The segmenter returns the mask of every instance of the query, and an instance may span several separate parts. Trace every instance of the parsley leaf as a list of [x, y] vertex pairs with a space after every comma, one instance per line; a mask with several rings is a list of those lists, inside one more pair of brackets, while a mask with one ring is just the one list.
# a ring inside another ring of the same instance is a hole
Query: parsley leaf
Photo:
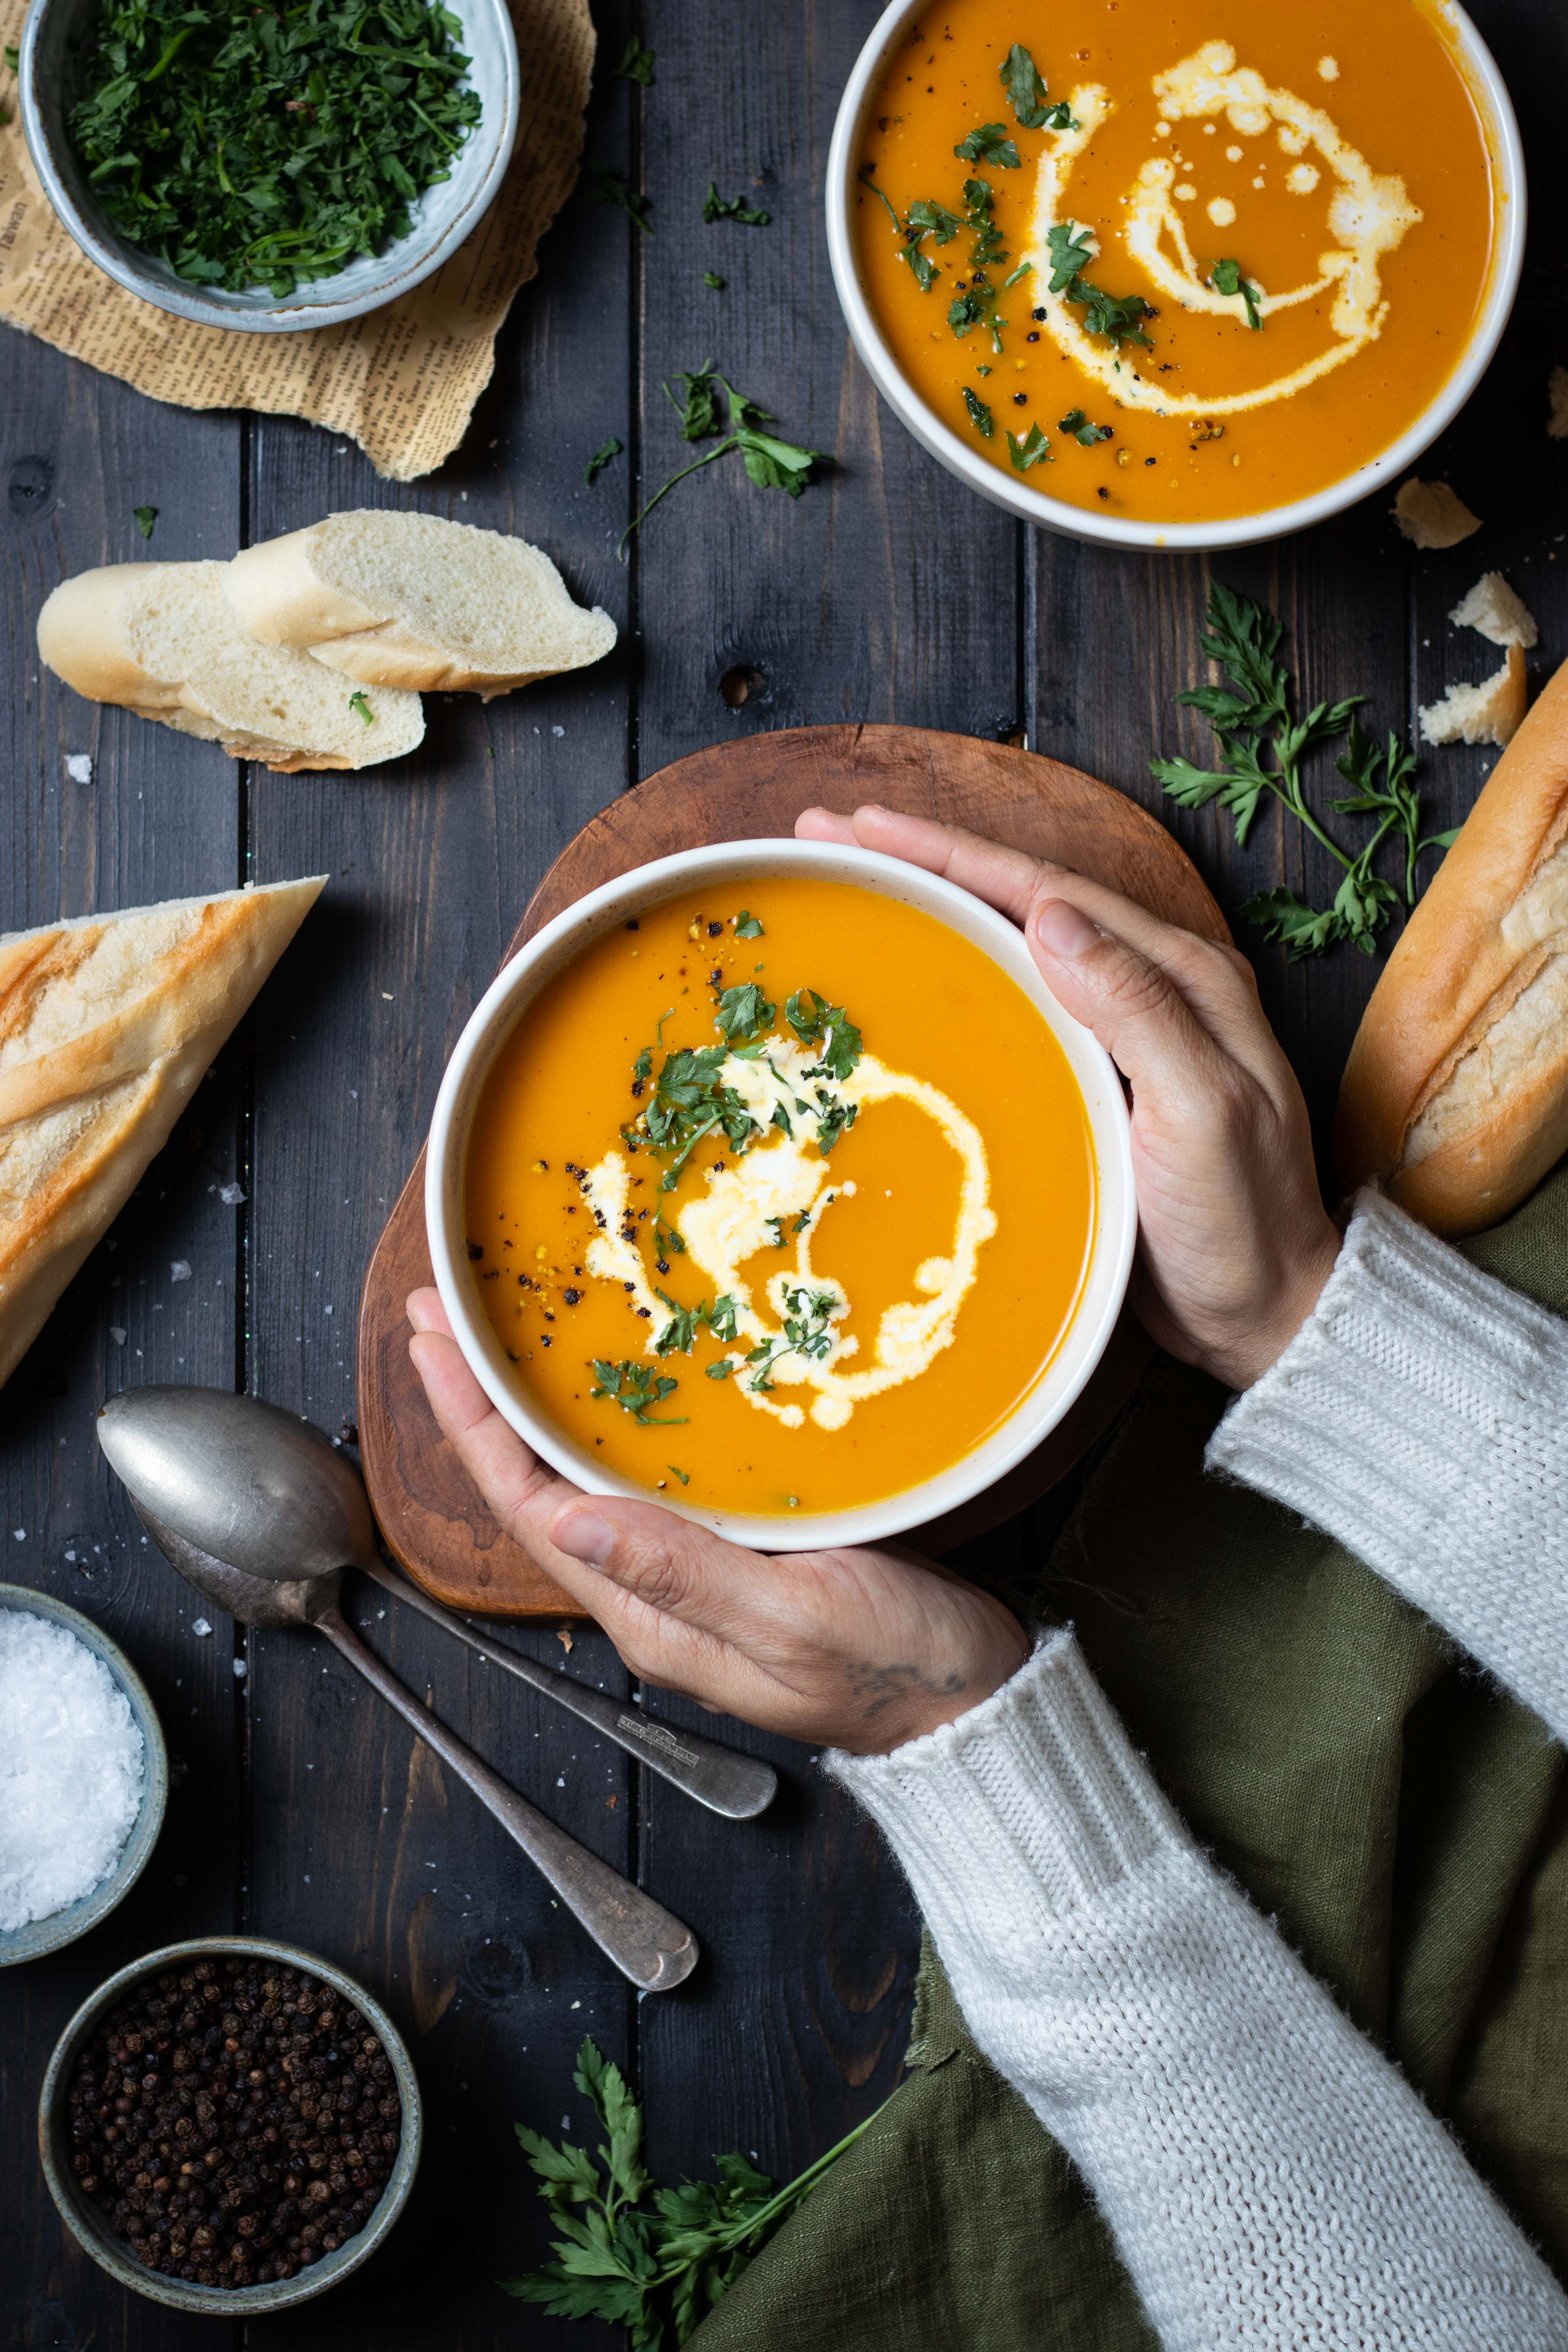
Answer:
[[720, 275], [711, 271], [704, 271], [703, 276], [703, 284], [716, 290], [723, 290], [727, 281]]
[[647, 87], [653, 86], [655, 53], [642, 43], [638, 37], [633, 35], [627, 41], [620, 60], [615, 70], [617, 76]]
[[1081, 408], [1075, 408], [1058, 420], [1058, 430], [1071, 434], [1080, 446], [1090, 446], [1111, 437], [1111, 428], [1089, 423]]
[[749, 940], [764, 936], [763, 922], [742, 908], [735, 923], [735, 936], [737, 940]]
[[1046, 237], [1053, 267], [1047, 290], [1062, 294], [1069, 304], [1085, 308], [1084, 329], [1089, 334], [1104, 334], [1120, 348], [1123, 341], [1153, 348], [1138, 322], [1154, 315], [1152, 307], [1140, 296], [1115, 297], [1092, 285], [1081, 274], [1090, 257], [1088, 229], [1070, 222], [1052, 224]]
[[669, 491], [691, 474], [739, 450], [749, 479], [759, 488], [781, 488], [793, 499], [802, 496], [815, 465], [833, 462], [825, 453], [792, 445], [759, 428], [772, 420], [767, 411], [734, 389], [709, 362], [697, 371], [683, 372], [676, 380], [686, 387], [683, 400], [678, 400], [667, 383], [663, 389], [681, 417], [681, 436], [687, 442], [710, 437], [722, 432], [718, 397], [721, 392], [729, 405], [729, 429], [717, 447], [672, 474], [629, 523], [617, 546], [624, 559], [626, 541]]
[[134, 508], [132, 513], [141, 536], [146, 541], [152, 538], [154, 524], [160, 510], [156, 507], [143, 505]]
[[374, 724], [374, 717], [363, 689], [358, 689], [349, 697], [349, 706], [366, 726]]
[[625, 445], [617, 438], [612, 436], [591, 456], [584, 467], [583, 479], [590, 487], [616, 457], [622, 453]]
[[955, 156], [973, 164], [993, 164], [1005, 169], [1019, 169], [1021, 161], [1016, 145], [1006, 134], [1005, 124], [997, 122], [984, 124], [970, 133], [952, 149]]
[[651, 200], [646, 194], [632, 191], [622, 174], [602, 162], [592, 162], [587, 167], [589, 182], [588, 201], [595, 205], [612, 205], [619, 208], [646, 234], [654, 234], [647, 216], [651, 207]]
[[753, 1043], [763, 1031], [772, 1027], [776, 1009], [753, 981], [726, 988], [720, 998], [714, 1024], [729, 1043]]
[[723, 199], [720, 197], [716, 183], [710, 181], [702, 206], [702, 217], [705, 223], [727, 221], [742, 226], [768, 226], [772, 217], [770, 211], [746, 207], [742, 198]]
[[1214, 263], [1210, 278], [1215, 290], [1225, 297], [1240, 296], [1243, 301], [1249, 329], [1261, 331], [1263, 322], [1258, 305], [1258, 289], [1241, 277], [1239, 264], [1235, 258], [1224, 258]]
[[1039, 462], [1054, 462], [1050, 441], [1042, 432], [1037, 423], [1033, 423], [1022, 441], [1010, 430], [1006, 434], [1010, 461], [1015, 470], [1023, 473]]
[[689, 1474], [672, 1463], [666, 1465], [667, 1469], [679, 1479], [684, 1488], [689, 1486], [690, 1482]]
[[661, 1356], [673, 1351], [691, 1353], [699, 1323], [705, 1319], [703, 1308], [687, 1309], [661, 1290], [656, 1290], [656, 1295], [670, 1311], [671, 1320], [662, 1328], [654, 1341], [655, 1352]]
[[964, 386], [963, 398], [969, 417], [981, 437], [987, 439], [993, 438], [994, 425], [993, 410], [980, 400], [971, 388]]
[[599, 1383], [590, 1390], [591, 1398], [614, 1400], [638, 1425], [684, 1425], [687, 1416], [655, 1418], [647, 1408], [661, 1402], [675, 1392], [679, 1383], [673, 1378], [656, 1374], [651, 1366], [626, 1360], [615, 1363], [595, 1358], [592, 1364]]
[[1030, 130], [1049, 128], [1058, 131], [1072, 131], [1080, 128], [1065, 101], [1047, 106], [1046, 86], [1027, 48], [1014, 43], [998, 69], [1020, 127]]
[[[560, 2235], [552, 2245], [555, 2259], [535, 2273], [500, 2282], [506, 2293], [563, 2318], [598, 2318], [629, 2330], [637, 2352], [658, 2352], [669, 2339], [684, 2344], [788, 2214], [802, 2202], [840, 2155], [868, 2126], [864, 2122], [782, 2191], [737, 2153], [716, 2158], [717, 2181], [683, 2181], [679, 2188], [656, 2189], [643, 2167], [643, 2116], [620, 2074], [585, 2040], [574, 2079], [595, 2107], [607, 2137], [597, 2152], [604, 2175], [585, 2152], [563, 2141], [558, 2147], [521, 2124], [516, 2134]], [[667, 1465], [684, 1484], [687, 1474]]]
[[[785, 1019], [804, 1045], [823, 1046], [817, 1067], [840, 1084], [846, 1082], [862, 1057], [862, 1034], [842, 1008], [829, 1004], [815, 990], [807, 989], [792, 993], [785, 1004]], [[805, 1074], [808, 1078], [816, 1074], [815, 1067]]]

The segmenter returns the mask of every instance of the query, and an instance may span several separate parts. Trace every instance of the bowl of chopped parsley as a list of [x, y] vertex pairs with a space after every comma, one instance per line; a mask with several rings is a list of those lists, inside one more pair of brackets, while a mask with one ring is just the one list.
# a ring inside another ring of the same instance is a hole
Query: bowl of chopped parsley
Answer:
[[195, 322], [264, 332], [338, 324], [385, 305], [433, 274], [477, 226], [498, 191], [517, 137], [520, 66], [507, 0], [34, 0], [20, 49], [22, 117], [32, 163], [58, 216], [89, 257], [128, 291]]

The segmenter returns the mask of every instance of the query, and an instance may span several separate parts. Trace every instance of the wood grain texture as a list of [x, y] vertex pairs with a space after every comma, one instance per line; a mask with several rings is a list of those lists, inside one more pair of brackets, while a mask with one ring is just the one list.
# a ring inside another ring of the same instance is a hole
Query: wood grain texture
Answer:
[[[725, 1727], [784, 1770], [781, 1803], [756, 1825], [716, 1823], [389, 1605], [354, 1594], [368, 1639], [503, 1771], [692, 1923], [709, 1957], [679, 1996], [634, 2004], [468, 1801], [428, 1772], [405, 1732], [301, 1636], [253, 1643], [247, 1697], [227, 1627], [198, 1641], [182, 1594], [97, 1464], [90, 1423], [100, 1396], [133, 1379], [245, 1383], [348, 1435], [359, 1414], [347, 1322], [373, 1248], [426, 1130], [441, 1067], [528, 895], [584, 824], [638, 777], [692, 753], [800, 725], [892, 722], [1029, 746], [1103, 780], [1167, 820], [1226, 910], [1279, 880], [1323, 895], [1329, 862], [1272, 820], [1238, 851], [1222, 817], [1162, 810], [1148, 757], [1210, 740], [1173, 702], [1204, 670], [1196, 635], [1212, 575], [1264, 598], [1283, 616], [1304, 696], [1364, 692], [1370, 721], [1413, 735], [1416, 705], [1495, 665], [1493, 650], [1446, 617], [1480, 570], [1503, 570], [1542, 623], [1535, 679], [1568, 649], [1568, 446], [1545, 438], [1547, 372], [1568, 362], [1568, 16], [1550, 0], [1471, 0], [1519, 106], [1532, 188], [1529, 277], [1503, 351], [1421, 473], [1449, 477], [1486, 529], [1447, 553], [1415, 554], [1376, 502], [1314, 532], [1215, 561], [1117, 557], [1026, 530], [964, 492], [903, 435], [850, 354], [827, 275], [820, 191], [835, 103], [879, 0], [748, 9], [646, 0], [634, 22], [658, 60], [647, 92], [613, 74], [634, 16], [616, 0], [596, 11], [602, 55], [586, 150], [652, 195], [654, 236], [575, 198], [545, 240], [465, 446], [437, 478], [395, 489], [333, 438], [294, 425], [163, 409], [14, 333], [0, 339], [0, 921], [15, 925], [288, 872], [329, 869], [331, 890], [146, 1183], [0, 1400], [3, 1570], [98, 1613], [150, 1681], [176, 1763], [168, 1828], [133, 1897], [80, 1947], [7, 1976], [0, 2009], [0, 2318], [8, 2352], [199, 2352], [242, 2331], [164, 2313], [114, 2288], [64, 2240], [32, 2156], [31, 2104], [55, 2033], [91, 1984], [165, 1936], [242, 1923], [310, 1944], [359, 1973], [407, 2032], [432, 2114], [428, 2157], [410, 2210], [383, 2252], [331, 2297], [243, 2332], [254, 2352], [610, 2352], [622, 2337], [522, 2312], [492, 2284], [542, 2252], [546, 2230], [510, 2130], [514, 2117], [595, 2143], [570, 2069], [583, 2031], [633, 2066], [649, 2101], [650, 2156], [661, 2178], [707, 2171], [714, 2149], [742, 2147], [781, 2178], [828, 2145], [897, 2084], [917, 1933], [907, 1894], [866, 1827], [789, 1744]], [[489, 705], [434, 699], [419, 759], [353, 780], [253, 777], [164, 730], [78, 702], [39, 672], [31, 635], [41, 597], [69, 570], [143, 555], [207, 555], [359, 504], [406, 506], [527, 532], [623, 627], [616, 655], [594, 670]], [[733, 457], [682, 484], [616, 562], [617, 533], [689, 452], [661, 385], [708, 358], [835, 465], [798, 502], [752, 489]], [[1377, 963], [1347, 952], [1294, 968], [1243, 929], [1269, 1010], [1321, 1123]], [[1069, 1498], [1063, 1488], [954, 1559], [967, 1572], [1026, 1581]], [[1455, 747], [1424, 753], [1420, 780], [1436, 828], [1462, 816], [1494, 754]], [[765, 231], [700, 221], [708, 179], [773, 211]], [[579, 1633], [568, 1668], [625, 1690], [608, 1643]], [[582, 467], [610, 434], [626, 451], [588, 489]], [[565, 1653], [542, 1626], [504, 1637], [559, 1664]], [[234, 1211], [206, 1189], [238, 1175], [250, 1197]], [[65, 778], [71, 751], [97, 757], [90, 787]], [[161, 509], [147, 548], [130, 510]], [[708, 1719], [655, 1694], [671, 1721]]]
[[[1223, 918], [1195, 869], [1146, 812], [1076, 771], [1009, 747], [908, 729], [856, 726], [785, 730], [689, 755], [624, 796], [582, 830], [545, 875], [506, 951], [509, 958], [542, 927], [599, 885], [660, 857], [709, 843], [789, 835], [801, 811], [819, 804], [845, 814], [867, 800], [964, 826], [1094, 877], [1194, 931], [1228, 940]], [[580, 1622], [580, 1614], [526, 1551], [501, 1530], [436, 1428], [408, 1356], [405, 1303], [411, 1290], [434, 1280], [426, 1239], [422, 1150], [376, 1247], [361, 1296], [358, 1345], [358, 1420], [365, 1479], [383, 1534], [402, 1565], [426, 1590], [453, 1607], [509, 1618]], [[1071, 1468], [1125, 1400], [1150, 1353], [1129, 1316], [1089, 1389], [1040, 1448], [994, 1489], [937, 1522], [910, 1530], [908, 1542], [939, 1555], [981, 1536], [1034, 1502]]]

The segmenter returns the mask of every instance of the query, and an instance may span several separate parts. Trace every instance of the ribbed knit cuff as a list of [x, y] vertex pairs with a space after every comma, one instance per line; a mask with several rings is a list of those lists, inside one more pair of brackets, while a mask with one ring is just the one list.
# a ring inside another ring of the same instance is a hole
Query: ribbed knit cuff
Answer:
[[884, 1756], [857, 1758], [834, 1750], [823, 1763], [876, 1820], [906, 1869], [940, 1948], [973, 1937], [977, 1912], [998, 1908], [1015, 1931], [1063, 1916], [1093, 1900], [1162, 1846], [1191, 1843], [1099, 1687], [1069, 1631], [1047, 1635], [1015, 1677], [966, 1715]]
[[1276, 1499], [1329, 1532], [1452, 1633], [1562, 1731], [1568, 1683], [1560, 1618], [1568, 1590], [1568, 1460], [1562, 1439], [1568, 1403], [1568, 1326], [1475, 1266], [1376, 1192], [1363, 1192], [1338, 1261], [1312, 1315], [1268, 1372], [1232, 1405], [1210, 1441], [1205, 1464]]

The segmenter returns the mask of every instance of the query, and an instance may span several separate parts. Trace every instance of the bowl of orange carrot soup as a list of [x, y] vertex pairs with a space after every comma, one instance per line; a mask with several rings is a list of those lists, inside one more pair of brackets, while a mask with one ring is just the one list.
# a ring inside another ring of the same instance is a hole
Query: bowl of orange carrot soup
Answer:
[[873, 1539], [920, 1525], [985, 1489], [1037, 1445], [1083, 1389], [1110, 1337], [1125, 1293], [1137, 1225], [1127, 1118], [1120, 1079], [1103, 1050], [1055, 1004], [1015, 927], [952, 884], [865, 850], [789, 839], [700, 848], [644, 866], [595, 891], [543, 929], [498, 977], [461, 1035], [438, 1093], [426, 1168], [426, 1226], [438, 1286], [458, 1343], [494, 1403], [540, 1455], [584, 1489], [654, 1499], [739, 1540], [776, 1551]]
[[832, 141], [826, 184], [830, 261], [855, 344], [880, 392], [919, 442], [972, 487], [1019, 516], [1083, 539], [1136, 548], [1210, 549], [1268, 537], [1324, 519], [1397, 477], [1446, 426], [1479, 381], [1500, 338], [1520, 278], [1525, 226], [1523, 156], [1507, 89], [1472, 24], [1444, 0], [953, 0], [940, 7], [894, 0], [866, 45], [846, 89]]

